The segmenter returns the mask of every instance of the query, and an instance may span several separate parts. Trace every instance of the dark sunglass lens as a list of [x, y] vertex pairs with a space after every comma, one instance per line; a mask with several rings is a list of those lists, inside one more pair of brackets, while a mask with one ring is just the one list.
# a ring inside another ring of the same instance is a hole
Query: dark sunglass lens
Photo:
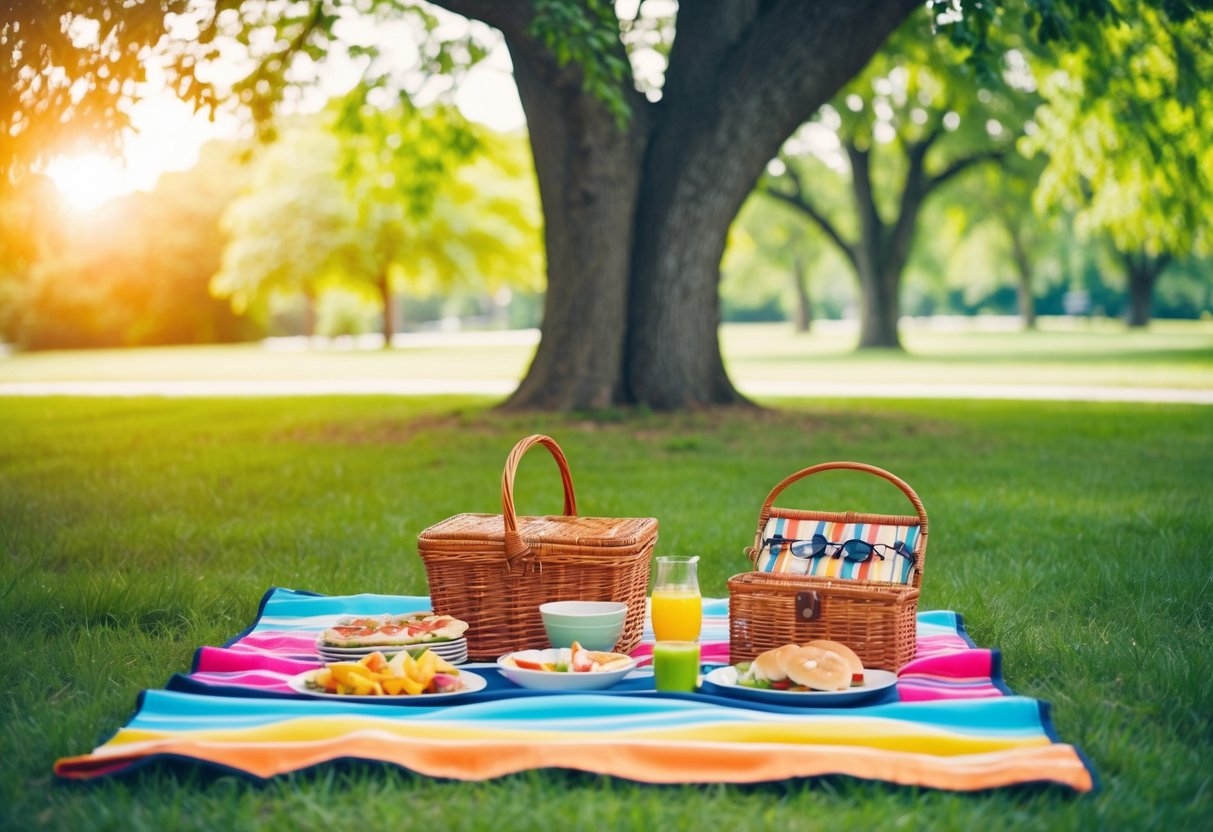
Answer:
[[872, 544], [858, 540], [851, 540], [843, 544], [842, 550], [847, 560], [858, 562], [866, 561], [870, 557], [874, 551]]
[[790, 551], [793, 557], [800, 559], [807, 559], [815, 556], [812, 547], [813, 544], [809, 541], [797, 541], [789, 545]]
[[827, 553], [827, 548], [830, 544], [827, 538], [823, 535], [819, 534], [815, 534], [810, 542], [811, 546], [811, 557], [819, 557]]

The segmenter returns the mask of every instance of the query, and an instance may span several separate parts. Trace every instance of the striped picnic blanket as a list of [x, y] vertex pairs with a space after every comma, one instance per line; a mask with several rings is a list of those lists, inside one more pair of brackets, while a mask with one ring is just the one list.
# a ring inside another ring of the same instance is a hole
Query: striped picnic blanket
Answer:
[[[850, 707], [808, 707], [750, 701], [706, 692], [672, 694], [655, 692], [650, 667], [651, 631], [634, 653], [641, 665], [619, 685], [605, 692], [553, 694], [517, 688], [488, 664], [465, 665], [488, 681], [486, 689], [436, 705], [417, 697], [402, 697], [385, 704], [311, 699], [292, 691], [288, 680], [320, 665], [313, 646], [318, 632], [339, 616], [408, 612], [430, 608], [426, 596], [323, 596], [276, 588], [265, 595], [255, 624], [223, 647], [201, 647], [190, 672], [173, 676], [164, 690], [144, 691], [132, 719], [91, 753], [57, 760], [55, 774], [73, 780], [126, 772], [154, 761], [189, 759], [263, 779], [341, 759], [382, 761], [433, 777], [476, 780], [537, 768], [567, 768], [653, 783], [757, 782], [835, 774], [950, 790], [973, 790], [1029, 783], [1057, 784], [1081, 793], [1094, 789], [1094, 772], [1078, 750], [1056, 739], [1047, 703], [1013, 695], [1002, 681], [998, 651], [977, 648], [966, 634], [960, 616], [947, 610], [919, 613], [917, 657], [899, 673], [897, 684], [878, 697]], [[701, 654], [706, 664], [727, 662], [727, 599], [705, 599]]]

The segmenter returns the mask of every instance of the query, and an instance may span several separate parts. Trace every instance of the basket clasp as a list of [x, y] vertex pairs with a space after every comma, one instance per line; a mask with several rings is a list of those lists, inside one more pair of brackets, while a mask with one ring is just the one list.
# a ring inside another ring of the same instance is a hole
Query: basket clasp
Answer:
[[821, 611], [820, 597], [816, 591], [809, 590], [805, 591], [797, 592], [795, 597], [796, 609], [796, 618], [800, 621], [813, 621], [820, 617]]

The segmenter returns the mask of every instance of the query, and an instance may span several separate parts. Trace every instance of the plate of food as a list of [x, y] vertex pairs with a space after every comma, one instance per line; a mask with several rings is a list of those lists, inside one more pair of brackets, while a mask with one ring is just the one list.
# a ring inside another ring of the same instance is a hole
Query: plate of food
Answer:
[[467, 623], [447, 615], [437, 615], [429, 611], [396, 615], [343, 617], [339, 619], [320, 633], [315, 646], [331, 649], [358, 649], [409, 646], [462, 640], [468, 628]]
[[889, 671], [864, 668], [857, 655], [849, 647], [833, 641], [818, 640], [801, 645], [790, 644], [762, 653], [751, 662], [715, 668], [705, 675], [703, 689], [707, 692], [774, 704], [826, 707], [854, 704], [878, 695], [895, 685], [898, 675]]
[[472, 693], [485, 689], [487, 680], [478, 674], [460, 670], [430, 650], [424, 650], [417, 658], [407, 651], [401, 651], [389, 659], [382, 653], [376, 652], [355, 661], [329, 663], [321, 668], [302, 672], [287, 682], [293, 691], [312, 697], [336, 699], [345, 701], [418, 704]]
[[415, 658], [425, 650], [431, 650], [454, 665], [467, 662], [467, 638], [460, 638], [450, 641], [433, 641], [409, 645], [354, 648], [340, 648], [317, 644], [315, 649], [318, 656], [326, 662], [354, 661], [377, 651], [385, 654], [389, 659], [396, 653], [405, 650], [413, 654]]
[[514, 652], [498, 658], [497, 664], [502, 674], [513, 683], [529, 689], [553, 691], [574, 691], [601, 690], [614, 686], [636, 668], [636, 660], [626, 654], [586, 650], [574, 641], [570, 648], [535, 649]]

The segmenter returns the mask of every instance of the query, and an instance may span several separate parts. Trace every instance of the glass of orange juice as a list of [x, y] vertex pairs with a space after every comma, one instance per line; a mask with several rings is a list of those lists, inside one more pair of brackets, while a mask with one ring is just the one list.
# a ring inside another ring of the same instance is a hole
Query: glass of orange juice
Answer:
[[697, 577], [698, 556], [686, 557], [665, 556], [656, 558], [657, 570], [651, 601], [651, 620], [656, 641], [696, 641], [699, 637], [702, 620], [702, 603]]

